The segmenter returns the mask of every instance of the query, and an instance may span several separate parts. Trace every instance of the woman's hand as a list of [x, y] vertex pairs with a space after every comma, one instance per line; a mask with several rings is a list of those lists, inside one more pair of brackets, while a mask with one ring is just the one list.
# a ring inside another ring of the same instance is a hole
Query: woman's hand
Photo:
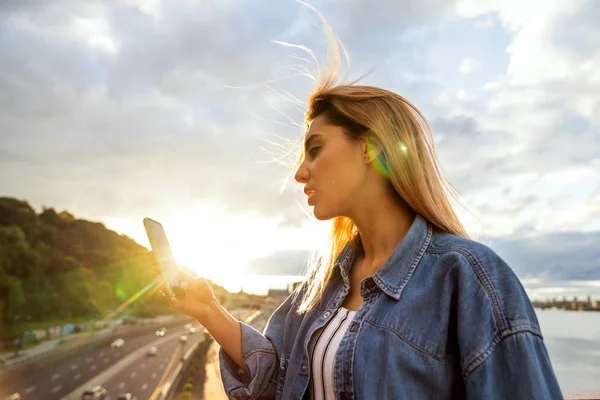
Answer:
[[185, 297], [181, 298], [173, 297], [167, 298], [171, 307], [187, 315], [196, 319], [203, 325], [202, 321], [206, 319], [217, 304], [217, 301], [211, 286], [206, 279], [186, 274], [182, 274], [182, 280], [179, 286], [185, 290]]

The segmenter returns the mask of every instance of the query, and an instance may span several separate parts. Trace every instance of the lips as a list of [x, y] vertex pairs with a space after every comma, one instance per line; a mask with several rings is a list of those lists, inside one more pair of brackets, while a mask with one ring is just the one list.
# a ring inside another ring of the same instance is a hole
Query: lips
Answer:
[[312, 201], [314, 194], [314, 190], [307, 188], [305, 188], [304, 191], [308, 198], [308, 204], [309, 206], [312, 205], [313, 202]]

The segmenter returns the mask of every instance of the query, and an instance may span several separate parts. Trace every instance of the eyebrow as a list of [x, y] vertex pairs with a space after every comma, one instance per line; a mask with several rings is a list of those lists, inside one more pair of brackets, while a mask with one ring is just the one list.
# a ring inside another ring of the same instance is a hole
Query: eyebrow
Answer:
[[321, 137], [322, 135], [318, 133], [317, 133], [310, 135], [305, 142], [304, 147], [305, 152], [309, 150], [308, 149], [310, 142], [314, 139]]

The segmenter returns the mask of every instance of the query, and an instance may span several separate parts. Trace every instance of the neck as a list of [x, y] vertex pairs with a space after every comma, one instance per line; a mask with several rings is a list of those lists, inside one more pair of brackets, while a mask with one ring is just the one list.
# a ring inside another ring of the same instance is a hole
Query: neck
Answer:
[[390, 256], [411, 227], [416, 215], [394, 194], [387, 193], [386, 195], [373, 197], [373, 201], [367, 201], [362, 203], [360, 208], [350, 217], [358, 228], [363, 248], [363, 253], [361, 265], [364, 273], [373, 274], [381, 267]]

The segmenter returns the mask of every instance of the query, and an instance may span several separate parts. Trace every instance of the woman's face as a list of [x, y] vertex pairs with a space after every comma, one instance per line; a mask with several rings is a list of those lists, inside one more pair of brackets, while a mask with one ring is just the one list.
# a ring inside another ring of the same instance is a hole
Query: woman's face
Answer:
[[306, 136], [304, 144], [305, 148], [305, 157], [295, 175], [296, 181], [304, 185], [304, 191], [308, 198], [308, 204], [314, 207], [313, 213], [318, 220], [325, 220], [340, 216], [349, 216], [354, 206], [360, 197], [359, 192], [364, 183], [367, 176], [367, 163], [364, 152], [364, 144], [360, 141], [350, 139], [346, 134], [344, 128], [328, 123], [325, 116], [321, 114], [313, 120]]

